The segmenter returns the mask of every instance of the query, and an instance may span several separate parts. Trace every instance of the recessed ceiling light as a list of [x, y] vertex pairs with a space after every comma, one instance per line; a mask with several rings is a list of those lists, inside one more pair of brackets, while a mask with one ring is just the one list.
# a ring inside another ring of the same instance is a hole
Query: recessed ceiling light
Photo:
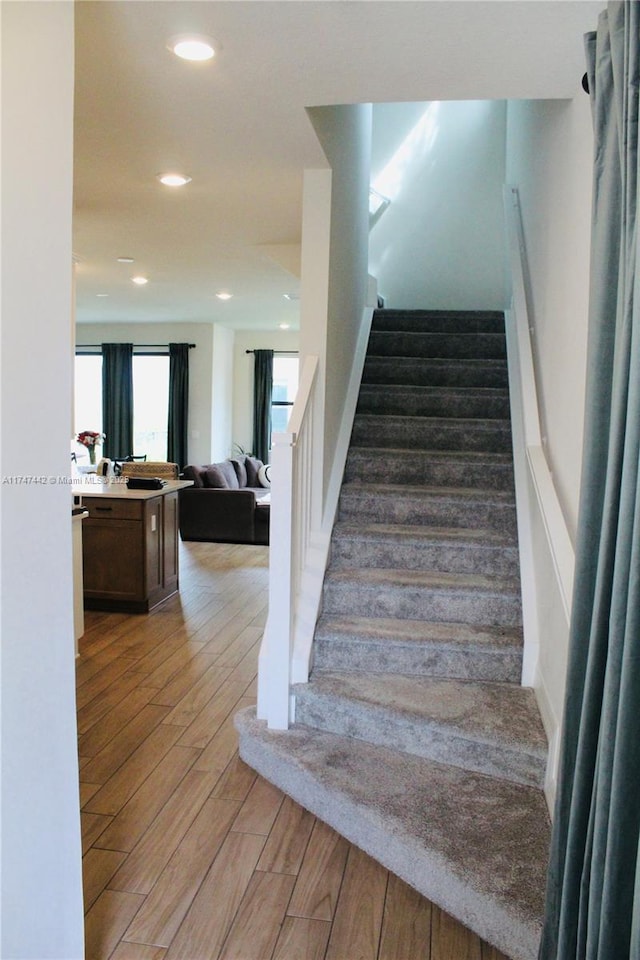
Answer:
[[192, 178], [188, 176], [176, 173], [168, 173], [164, 174], [158, 174], [157, 178], [162, 184], [173, 187], [182, 186], [190, 182]]
[[134, 258], [125, 256], [122, 256], [117, 258], [117, 262], [124, 263], [132, 263], [134, 262]]
[[131, 281], [135, 284], [140, 285], [144, 285], [148, 283], [148, 278], [141, 276], [132, 276]]
[[96, 297], [104, 298], [109, 296], [109, 294], [107, 293], [99, 293], [95, 295], [97, 296]]
[[286, 323], [283, 323], [279, 324], [279, 329], [284, 330], [286, 330], [290, 328], [290, 324]]
[[215, 53], [213, 42], [210, 38], [204, 36], [192, 35], [180, 35], [170, 39], [167, 46], [175, 55], [183, 59], [194, 61], [207, 61], [214, 57]]
[[217, 298], [225, 301], [231, 299], [233, 295], [231, 293], [223, 291], [221, 291], [215, 294]]

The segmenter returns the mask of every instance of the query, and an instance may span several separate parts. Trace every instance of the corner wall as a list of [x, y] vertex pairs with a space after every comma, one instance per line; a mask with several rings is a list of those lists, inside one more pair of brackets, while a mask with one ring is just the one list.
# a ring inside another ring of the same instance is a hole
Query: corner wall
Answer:
[[72, 182], [74, 51], [74, 6], [71, 2], [43, 3], [4, 2], [0, 6], [2, 37], [2, 256], [1, 458], [2, 562], [1, 570], [2, 682], [2, 930], [0, 955], [8, 960], [81, 960], [84, 950], [73, 621], [71, 493], [69, 460], [72, 352]]
[[[325, 385], [324, 426], [323, 487], [326, 494], [331, 476], [357, 342], [362, 324], [368, 289], [368, 203], [371, 145], [371, 104], [309, 108], [308, 114], [331, 167], [331, 209], [325, 367], [319, 371]], [[301, 321], [305, 320], [305, 307], [303, 303]], [[301, 329], [301, 343], [306, 335]]]
[[[544, 451], [570, 538], [574, 540], [577, 522], [582, 448], [588, 309], [593, 138], [589, 98], [579, 91], [571, 101], [513, 101], [508, 104], [507, 120], [506, 181], [519, 189], [528, 273], [528, 305]], [[569, 626], [554, 570], [554, 558], [545, 528], [546, 516], [533, 495], [532, 531], [540, 640], [540, 653], [534, 686], [551, 746], [546, 794], [553, 803], [567, 664]]]

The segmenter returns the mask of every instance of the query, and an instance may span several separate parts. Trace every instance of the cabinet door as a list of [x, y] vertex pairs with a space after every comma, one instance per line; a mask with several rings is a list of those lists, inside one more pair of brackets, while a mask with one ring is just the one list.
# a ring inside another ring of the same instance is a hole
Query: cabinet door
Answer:
[[145, 571], [147, 596], [152, 598], [154, 591], [162, 590], [163, 585], [162, 552], [162, 497], [155, 497], [145, 502]]
[[115, 600], [138, 601], [144, 598], [143, 558], [140, 521], [86, 519], [83, 531], [83, 564], [84, 594], [88, 597], [105, 597]]

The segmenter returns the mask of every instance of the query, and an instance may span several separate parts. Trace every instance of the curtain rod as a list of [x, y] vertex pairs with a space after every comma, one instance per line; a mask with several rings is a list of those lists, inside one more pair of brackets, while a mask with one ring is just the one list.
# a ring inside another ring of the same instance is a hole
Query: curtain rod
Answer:
[[[133, 344], [133, 348], [153, 349], [164, 348], [168, 349], [169, 344]], [[98, 349], [102, 347], [102, 344], [76, 344], [76, 349]], [[188, 345], [190, 349], [197, 346], [193, 343], [189, 343]]]
[[[287, 355], [298, 355], [299, 351], [291, 351], [273, 350], [274, 354]], [[252, 349], [246, 349], [245, 352], [247, 354], [251, 354], [257, 352]]]

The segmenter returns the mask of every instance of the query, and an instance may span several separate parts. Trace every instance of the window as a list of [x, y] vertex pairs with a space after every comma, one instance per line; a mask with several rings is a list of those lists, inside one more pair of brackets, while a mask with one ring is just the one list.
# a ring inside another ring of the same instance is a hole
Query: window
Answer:
[[[133, 353], [133, 409], [134, 447], [132, 453], [136, 455], [146, 455], [149, 460], [167, 460], [169, 376], [169, 355], [146, 355]], [[94, 354], [77, 354], [75, 358], [75, 426], [76, 434], [84, 430], [102, 431], [102, 356]], [[77, 455], [81, 457], [87, 453], [77, 444]]]
[[285, 432], [298, 388], [298, 377], [299, 361], [298, 357], [284, 356], [275, 354], [273, 362], [273, 381], [271, 413], [272, 417], [272, 433]]
[[169, 381], [169, 355], [133, 355], [133, 385], [134, 455], [146, 455], [148, 460], [159, 460], [163, 461], [167, 459]]
[[[75, 355], [74, 409], [75, 435], [86, 430], [102, 432], [102, 355]], [[88, 460], [88, 451], [77, 443], [74, 449], [78, 458]]]

